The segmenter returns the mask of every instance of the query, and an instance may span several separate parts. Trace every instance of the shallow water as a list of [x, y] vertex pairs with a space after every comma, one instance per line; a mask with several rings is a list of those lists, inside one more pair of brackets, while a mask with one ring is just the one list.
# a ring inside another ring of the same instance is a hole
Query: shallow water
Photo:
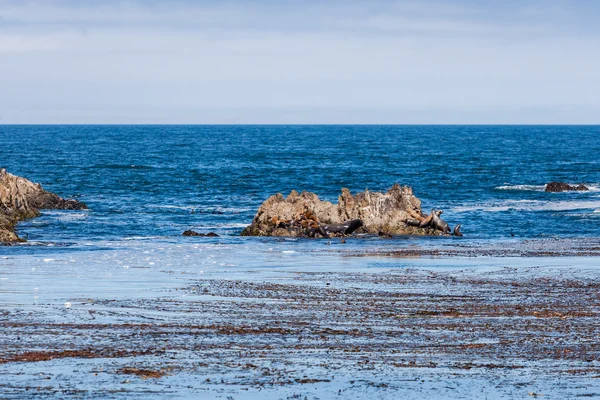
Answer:
[[[588, 303], [581, 293], [593, 299], [598, 285], [599, 257], [419, 257], [361, 256], [351, 244], [320, 252], [302, 245], [303, 240], [224, 244], [213, 238], [211, 243], [141, 240], [124, 241], [109, 249], [0, 256], [0, 324], [4, 329], [0, 341], [0, 392], [4, 398], [126, 398], [295, 399], [376, 398], [437, 399], [483, 398], [494, 399], [527, 398], [529, 393], [542, 393], [547, 398], [595, 397], [600, 391], [597, 375], [600, 361], [594, 341], [598, 332], [598, 300]], [[35, 362], [3, 362], [3, 358], [35, 351], [56, 353], [55, 359]], [[120, 372], [124, 367], [166, 372], [164, 377], [148, 379]], [[530, 316], [550, 308], [574, 314], [567, 319]], [[452, 310], [456, 307], [463, 313], [453, 316], [429, 316], [429, 312]], [[92, 351], [92, 356], [57, 356], [68, 351]], [[516, 306], [524, 307], [530, 315], [513, 315]], [[564, 283], [582, 285], [576, 292]], [[260, 330], [283, 329], [282, 334]], [[471, 350], [456, 351], [457, 344]]]

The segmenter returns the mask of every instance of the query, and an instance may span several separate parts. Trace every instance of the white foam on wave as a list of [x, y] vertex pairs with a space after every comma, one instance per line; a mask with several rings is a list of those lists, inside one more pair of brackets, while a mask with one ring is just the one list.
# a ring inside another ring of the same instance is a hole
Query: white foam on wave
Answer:
[[159, 205], [151, 204], [150, 207], [156, 208], [169, 209], [173, 209], [190, 210], [196, 208], [194, 207], [190, 206], [186, 206], [166, 205]]
[[246, 223], [233, 223], [231, 224], [224, 224], [219, 227], [223, 228], [245, 228], [250, 224]]
[[236, 207], [217, 207], [195, 206], [190, 206], [168, 205], [154, 204], [150, 204], [149, 207], [161, 209], [172, 209], [190, 211], [210, 213], [211, 212], [234, 213], [238, 213], [250, 211], [252, 210], [250, 208]]
[[528, 201], [510, 201], [497, 204], [476, 205], [470, 206], [457, 207], [452, 210], [455, 212], [464, 212], [475, 211], [494, 212], [517, 211], [566, 211], [577, 210], [594, 209], [594, 212], [600, 212], [600, 200], [580, 201], [566, 201], [550, 202], [526, 200]]
[[[547, 185], [534, 185], [522, 184], [520, 185], [506, 185], [495, 187], [496, 190], [521, 191], [529, 191], [544, 192]], [[600, 192], [600, 184], [585, 184], [588, 188], [590, 192]], [[579, 184], [568, 183], [573, 186], [577, 186]], [[565, 192], [568, 193], [574, 193], [572, 192]], [[585, 193], [585, 191], [579, 193]]]
[[505, 185], [503, 186], [499, 186], [494, 189], [499, 190], [504, 190], [523, 191], [544, 191], [546, 186], [547, 185]]
[[160, 236], [133, 236], [132, 237], [128, 237], [121, 239], [125, 241], [136, 240], [144, 240], [160, 238]]
[[88, 217], [88, 213], [75, 213], [69, 212], [71, 213], [65, 213], [58, 216], [58, 220], [60, 221], [67, 222], [86, 219]]
[[245, 228], [250, 224], [246, 223], [232, 223], [228, 224], [224, 224], [207, 225], [205, 226], [203, 225], [199, 228], [206, 229], [217, 229], [238, 228]]

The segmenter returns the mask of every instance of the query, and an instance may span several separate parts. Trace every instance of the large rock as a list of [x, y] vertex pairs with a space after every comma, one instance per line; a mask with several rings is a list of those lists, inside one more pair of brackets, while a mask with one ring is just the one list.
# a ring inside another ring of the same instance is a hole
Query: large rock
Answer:
[[55, 194], [44, 190], [40, 185], [32, 182], [24, 178], [13, 175], [9, 173], [4, 169], [0, 169], [0, 243], [17, 242], [23, 240], [18, 237], [14, 231], [14, 227], [19, 221], [35, 217], [40, 214], [39, 209], [66, 209], [71, 210], [88, 209], [84, 203], [74, 200], [66, 200]]
[[561, 182], [551, 182], [546, 185], [545, 190], [547, 192], [552, 192], [575, 191], [587, 191], [590, 189], [583, 184], [575, 185], [571, 185], [567, 183]]
[[[414, 196], [410, 187], [405, 187], [395, 184], [386, 194], [366, 190], [353, 196], [348, 189], [343, 189], [337, 204], [320, 200], [316, 194], [309, 192], [299, 193], [293, 190], [286, 198], [281, 194], [277, 194], [270, 197], [261, 205], [251, 224], [240, 233], [244, 236], [302, 236], [305, 231], [290, 228], [290, 221], [297, 221], [299, 215], [311, 215], [309, 221], [316, 221], [323, 226], [330, 224], [339, 224], [353, 220], [361, 220], [364, 226], [360, 228], [367, 232], [376, 234], [382, 232], [389, 234], [410, 235], [434, 235], [443, 233], [432, 227], [418, 227], [418, 221], [423, 221], [426, 217], [421, 211], [421, 201]], [[407, 222], [413, 221], [412, 225]]]

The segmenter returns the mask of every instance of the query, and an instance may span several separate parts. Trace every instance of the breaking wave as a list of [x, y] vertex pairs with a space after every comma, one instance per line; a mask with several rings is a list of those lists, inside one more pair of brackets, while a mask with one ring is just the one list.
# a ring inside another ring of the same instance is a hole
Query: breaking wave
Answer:
[[192, 212], [192, 211], [199, 214], [235, 214], [252, 211], [252, 209], [245, 207], [217, 207], [195, 206], [162, 205], [158, 204], [151, 204], [147, 206], [150, 208], [162, 209], [181, 210]]
[[499, 190], [503, 190], [522, 191], [544, 191], [546, 186], [547, 185], [506, 185], [504, 186], [499, 186], [494, 189]]
[[[495, 187], [496, 190], [519, 191], [527, 191], [544, 192], [547, 185], [531, 185], [523, 184], [521, 185], [506, 185]], [[600, 185], [596, 184], [586, 184], [590, 192], [600, 192]], [[571, 185], [575, 186], [578, 184], [568, 183]], [[584, 193], [586, 192], [581, 192]]]
[[600, 212], [600, 200], [580, 201], [568, 201], [550, 202], [530, 200], [523, 200], [521, 201], [514, 201], [504, 202], [497, 204], [489, 204], [457, 207], [452, 210], [456, 212], [466, 212], [475, 211], [494, 212], [517, 211], [566, 211], [592, 209], [596, 212]]

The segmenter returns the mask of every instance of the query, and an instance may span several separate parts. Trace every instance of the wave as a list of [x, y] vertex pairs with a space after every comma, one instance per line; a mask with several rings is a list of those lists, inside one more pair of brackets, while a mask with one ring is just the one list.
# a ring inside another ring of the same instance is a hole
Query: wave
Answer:
[[150, 204], [149, 207], [161, 209], [165, 209], [182, 210], [191, 212], [193, 211], [199, 214], [222, 214], [229, 213], [236, 214], [244, 212], [253, 211], [249, 208], [227, 207], [220, 207], [186, 206], [170, 205]]
[[90, 168], [101, 169], [132, 169], [147, 170], [151, 170], [155, 169], [155, 167], [146, 165], [128, 164], [97, 164], [95, 165]]
[[511, 201], [498, 204], [490, 204], [467, 206], [453, 208], [453, 212], [466, 212], [475, 211], [494, 212], [517, 211], [529, 211], [533, 212], [542, 211], [564, 211], [593, 209], [595, 214], [595, 212], [600, 212], [600, 200], [580, 201], [566, 201], [550, 202], [530, 200], [523, 200], [521, 201]]
[[503, 186], [499, 186], [494, 189], [499, 190], [503, 190], [522, 191], [539, 191], [543, 192], [545, 189], [546, 185], [507, 185]]
[[198, 226], [198, 229], [219, 229], [238, 228], [245, 228], [250, 224], [248, 223], [230, 223], [228, 224], [226, 223], [224, 224], [206, 225]]
[[87, 219], [88, 215], [88, 213], [74, 213], [70, 212], [72, 213], [66, 213], [59, 215], [56, 217], [58, 221], [66, 222], [70, 222], [79, 220], [83, 220]]
[[[544, 192], [547, 185], [537, 185], [521, 184], [519, 185], [506, 185], [495, 187], [495, 190], [520, 191], [529, 191]], [[600, 184], [586, 184], [590, 192], [600, 192]], [[578, 184], [569, 183], [570, 185], [577, 186]], [[585, 192], [580, 193], [586, 193]]]
[[157, 239], [162, 237], [160, 236], [132, 236], [130, 237], [126, 237], [121, 240], [125, 241], [138, 240], [142, 240]]

